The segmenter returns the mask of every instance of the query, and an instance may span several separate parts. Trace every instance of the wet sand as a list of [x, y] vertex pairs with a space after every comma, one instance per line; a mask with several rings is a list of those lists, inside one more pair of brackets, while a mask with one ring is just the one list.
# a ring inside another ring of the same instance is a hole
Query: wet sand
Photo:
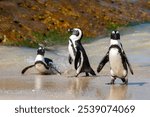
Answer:
[[[0, 99], [42, 99], [46, 100], [57, 99], [69, 99], [73, 100], [80, 99], [121, 99], [130, 100], [134, 99], [137, 100], [146, 99], [150, 99], [150, 90], [149, 92], [150, 84], [150, 24], [141, 24], [141, 25], [130, 27], [121, 31], [121, 41], [123, 45], [125, 51], [132, 66], [134, 71], [134, 75], [128, 74], [129, 82], [128, 86], [121, 85], [121, 80], [117, 79], [114, 86], [104, 84], [110, 82], [109, 65], [108, 63], [96, 77], [84, 77], [85, 74], [80, 74], [78, 78], [72, 77], [75, 73], [72, 66], [69, 65], [68, 60], [68, 54], [67, 45], [65, 46], [51, 48], [51, 50], [47, 51], [45, 56], [51, 58], [62, 73], [62, 75], [40, 75], [34, 68], [29, 70], [23, 75], [21, 75], [21, 70], [25, 67], [33, 63], [36, 55], [36, 49], [25, 48], [19, 47], [12, 47], [0, 46]], [[96, 71], [98, 64], [107, 51], [109, 44], [109, 37], [105, 37], [107, 38], [100, 39], [88, 44], [84, 44], [85, 49], [88, 55], [92, 68]]]

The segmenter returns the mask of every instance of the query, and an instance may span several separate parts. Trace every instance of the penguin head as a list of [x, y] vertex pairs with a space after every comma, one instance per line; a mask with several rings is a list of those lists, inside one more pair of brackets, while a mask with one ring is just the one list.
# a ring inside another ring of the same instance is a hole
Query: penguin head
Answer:
[[112, 31], [111, 35], [111, 39], [116, 40], [120, 40], [120, 35], [119, 31]]
[[40, 46], [37, 51], [37, 55], [43, 55], [44, 57], [45, 52], [45, 48], [41, 46]]
[[73, 36], [74, 35], [79, 38], [77, 39], [80, 40], [81, 39], [83, 34], [81, 30], [82, 29], [76, 28], [75, 28], [68, 29], [68, 32], [71, 32]]

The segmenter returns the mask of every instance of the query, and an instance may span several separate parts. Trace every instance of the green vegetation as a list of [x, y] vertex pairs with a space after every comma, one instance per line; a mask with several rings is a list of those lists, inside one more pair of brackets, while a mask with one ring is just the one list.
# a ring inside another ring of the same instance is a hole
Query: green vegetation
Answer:
[[34, 35], [37, 41], [37, 43], [44, 43], [48, 45], [53, 45], [66, 44], [68, 40], [69, 34], [67, 33], [62, 33], [55, 30], [53, 30], [48, 32], [45, 34], [44, 32], [44, 34], [36, 32], [33, 33], [33, 37]]
[[117, 30], [118, 28], [123, 26], [123, 25], [111, 22], [107, 24], [109, 25], [106, 26], [106, 28], [108, 31], [109, 32], [113, 30]]
[[[60, 45], [64, 45], [68, 43], [68, 38], [69, 40], [70, 33], [65, 33], [59, 32], [55, 30], [51, 30], [53, 31], [50, 31], [45, 34], [37, 32], [33, 32], [33, 34], [32, 34], [34, 38], [35, 39], [27, 38], [19, 40], [20, 37], [18, 36], [15, 37], [18, 38], [18, 41], [7, 40], [7, 43], [6, 41], [5, 45], [10, 46], [21, 46], [35, 48], [39, 46], [39, 44], [42, 44], [46, 46]], [[82, 40], [83, 43], [86, 43], [91, 41], [91, 38], [89, 37], [84, 37]]]
[[69, 34], [65, 33], [58, 32], [58, 31], [53, 30], [51, 31], [50, 31], [45, 34], [46, 33], [42, 34], [44, 33], [34, 32], [32, 33], [32, 37], [34, 37], [34, 39], [28, 38], [21, 39], [19, 40], [19, 37], [16, 36], [17, 39], [18, 37], [18, 40], [16, 41], [11, 40], [7, 40], [7, 43], [6, 41], [5, 45], [16, 46], [21, 46], [30, 47], [34, 47], [32, 48], [38, 47], [39, 44], [47, 45], [49, 46], [53, 45], [66, 44], [68, 41]]
[[5, 43], [4, 44], [4, 45], [9, 46], [21, 46], [34, 48], [38, 46], [38, 44], [34, 42], [31, 41], [31, 39], [24, 39], [21, 41], [15, 41], [9, 40]]

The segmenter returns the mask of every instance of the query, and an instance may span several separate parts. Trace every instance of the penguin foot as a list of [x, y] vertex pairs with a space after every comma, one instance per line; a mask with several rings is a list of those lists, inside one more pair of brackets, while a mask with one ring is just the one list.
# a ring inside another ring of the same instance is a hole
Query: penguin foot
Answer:
[[128, 85], [128, 83], [123, 83], [120, 85]]
[[90, 73], [92, 76], [96, 76], [96, 74], [92, 68], [91, 69]]
[[87, 75], [85, 75], [86, 77], [90, 75], [86, 72], [85, 74]]
[[75, 75], [75, 77], [79, 77], [77, 76], [81, 73], [79, 73]]
[[66, 76], [69, 78], [73, 78], [77, 76], [75, 75], [71, 75], [73, 76]]
[[109, 83], [104, 83], [107, 85], [114, 85], [114, 81], [113, 83], [111, 82]]
[[124, 85], [128, 85], [128, 79], [124, 79], [126, 78], [122, 79], [121, 79], [123, 83], [121, 84]]
[[122, 85], [128, 85], [128, 81], [126, 81], [121, 84]]
[[105, 83], [108, 85], [114, 85], [114, 83], [115, 79], [112, 79], [110, 83]]

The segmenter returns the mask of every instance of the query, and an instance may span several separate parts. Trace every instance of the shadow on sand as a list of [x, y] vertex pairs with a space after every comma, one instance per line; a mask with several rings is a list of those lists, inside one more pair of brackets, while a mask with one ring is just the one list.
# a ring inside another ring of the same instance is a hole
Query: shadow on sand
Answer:
[[127, 84], [130, 85], [135, 85], [142, 86], [148, 83], [146, 82], [131, 82]]

